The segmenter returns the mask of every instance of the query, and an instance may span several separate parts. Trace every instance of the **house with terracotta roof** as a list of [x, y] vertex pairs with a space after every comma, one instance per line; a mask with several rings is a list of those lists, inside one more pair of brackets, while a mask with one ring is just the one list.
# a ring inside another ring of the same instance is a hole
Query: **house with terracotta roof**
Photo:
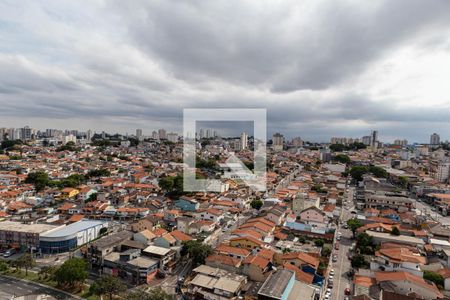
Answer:
[[300, 221], [304, 223], [312, 226], [318, 228], [323, 228], [327, 227], [328, 223], [328, 218], [324, 212], [318, 208], [314, 206], [307, 208], [300, 212], [299, 217], [300, 217]]
[[253, 281], [264, 282], [270, 274], [272, 270], [272, 262], [268, 259], [258, 255], [249, 255], [244, 259], [242, 263], [243, 267], [242, 273], [247, 276]]
[[422, 256], [419, 251], [413, 251], [406, 247], [398, 247], [396, 248], [384, 248], [377, 251], [376, 252], [370, 263], [370, 269], [374, 271], [405, 271], [417, 276], [422, 277], [423, 273], [422, 266], [428, 263], [426, 257]]
[[410, 295], [412, 294], [421, 295], [423, 299], [427, 300], [442, 299], [445, 297], [443, 295], [439, 290], [434, 283], [425, 280], [421, 277], [416, 276], [408, 272], [401, 271], [397, 272], [375, 272], [375, 279], [380, 288], [384, 290], [385, 289], [389, 291], [401, 294]]
[[240, 273], [241, 271], [240, 266], [241, 268], [242, 260], [237, 258], [236, 258], [223, 254], [210, 254], [205, 260], [205, 264], [210, 267], [223, 269], [233, 273]]
[[230, 245], [234, 247], [238, 247], [250, 250], [257, 249], [261, 249], [264, 247], [264, 243], [262, 241], [250, 236], [243, 236], [241, 237], [231, 238], [230, 241]]
[[142, 231], [134, 233], [133, 238], [136, 241], [138, 241], [146, 245], [150, 245], [157, 236], [153, 232], [148, 229], [147, 229], [142, 230]]
[[228, 256], [239, 259], [244, 259], [248, 256], [250, 255], [250, 251], [244, 248], [241, 248], [222, 244], [217, 247], [213, 250], [218, 254], [226, 255]]
[[450, 269], [448, 268], [444, 268], [439, 270], [436, 272], [444, 278], [444, 288], [446, 291], [450, 291]]
[[314, 275], [303, 271], [301, 269], [294, 265], [289, 263], [285, 263], [283, 266], [284, 269], [290, 270], [295, 272], [296, 276], [296, 280], [303, 282], [307, 284], [312, 284], [314, 281]]
[[170, 248], [176, 245], [177, 244], [177, 240], [169, 233], [167, 233], [163, 235], [154, 239], [153, 244], [156, 246], [166, 248]]
[[179, 246], [181, 246], [183, 242], [188, 242], [186, 241], [194, 240], [194, 238], [189, 235], [186, 234], [178, 230], [175, 230], [169, 233], [174, 237], [177, 242], [176, 244]]

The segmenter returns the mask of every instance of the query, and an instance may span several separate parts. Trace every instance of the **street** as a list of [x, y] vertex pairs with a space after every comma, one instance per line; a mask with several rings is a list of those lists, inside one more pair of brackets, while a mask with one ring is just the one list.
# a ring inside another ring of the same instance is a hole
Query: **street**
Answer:
[[417, 215], [424, 215], [428, 216], [432, 219], [441, 223], [442, 224], [450, 224], [450, 216], [443, 216], [437, 212], [432, 210], [433, 207], [428, 204], [424, 202], [419, 201], [415, 198], [415, 203], [416, 211]]
[[[350, 247], [353, 242], [352, 237], [352, 232], [348, 229], [343, 228], [340, 224], [337, 226], [333, 247], [332, 256], [337, 254], [337, 262], [331, 262], [329, 269], [328, 270], [334, 269], [333, 286], [330, 299], [336, 300], [340, 299], [344, 299], [344, 292], [346, 288], [351, 286], [351, 280], [348, 279], [347, 273], [351, 268], [351, 263], [347, 256]], [[353, 201], [354, 188], [350, 187], [347, 193], [346, 203], [343, 205], [340, 217], [340, 220], [344, 225], [348, 219], [352, 217], [351, 212], [354, 208]], [[339, 250], [335, 250], [336, 239], [340, 231], [341, 237], [339, 243]], [[348, 205], [348, 209], [344, 208]]]
[[63, 292], [55, 290], [51, 288], [44, 287], [32, 282], [26, 282], [16, 279], [8, 277], [0, 276], [0, 299], [10, 299], [14, 296], [20, 296], [36, 294], [45, 294], [50, 295], [58, 299], [78, 299], [67, 294]]

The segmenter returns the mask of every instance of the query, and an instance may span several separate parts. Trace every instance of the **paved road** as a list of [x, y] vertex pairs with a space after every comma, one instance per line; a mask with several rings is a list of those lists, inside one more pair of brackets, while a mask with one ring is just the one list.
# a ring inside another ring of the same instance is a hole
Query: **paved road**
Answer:
[[67, 294], [55, 290], [50, 288], [47, 288], [31, 282], [25, 282], [17, 279], [1, 276], [0, 277], [0, 299], [11, 299], [12, 296], [21, 296], [35, 294], [45, 294], [50, 295], [58, 299], [63, 299], [74, 300], [79, 298], [72, 297]]
[[[333, 287], [330, 299], [337, 300], [344, 299], [345, 295], [344, 294], [345, 288], [349, 287], [351, 286], [351, 282], [347, 276], [347, 272], [351, 269], [351, 264], [347, 257], [347, 254], [352, 243], [352, 233], [350, 230], [342, 228], [340, 224], [336, 230], [336, 238], [338, 233], [338, 232], [342, 233], [341, 239], [339, 242], [339, 250], [335, 250], [334, 246], [336, 239], [333, 245], [333, 250], [332, 255], [337, 254], [337, 261], [331, 263], [331, 267], [328, 269], [334, 269], [335, 274], [333, 280]], [[347, 204], [350, 209], [342, 209], [340, 220], [345, 223], [346, 220], [352, 217], [351, 212], [354, 208], [353, 202], [353, 198], [354, 188], [350, 186], [347, 196]]]
[[416, 213], [419, 215], [424, 214], [422, 215], [426, 215], [432, 219], [437, 221], [443, 224], [450, 224], [450, 216], [445, 216], [445, 217], [431, 209], [434, 208], [426, 203], [415, 200]]

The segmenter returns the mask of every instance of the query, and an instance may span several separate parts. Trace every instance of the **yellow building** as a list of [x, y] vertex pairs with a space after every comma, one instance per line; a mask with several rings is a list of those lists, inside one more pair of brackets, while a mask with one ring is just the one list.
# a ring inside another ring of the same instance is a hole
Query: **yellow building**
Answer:
[[65, 188], [61, 191], [62, 193], [62, 195], [61, 195], [63, 199], [73, 198], [77, 195], [79, 194], [79, 190], [78, 190], [74, 188]]
[[248, 237], [240, 237], [234, 238], [230, 240], [230, 246], [243, 248], [248, 249], [254, 249], [259, 248], [260, 250], [263, 246], [265, 244], [261, 241], [255, 238], [247, 236]]

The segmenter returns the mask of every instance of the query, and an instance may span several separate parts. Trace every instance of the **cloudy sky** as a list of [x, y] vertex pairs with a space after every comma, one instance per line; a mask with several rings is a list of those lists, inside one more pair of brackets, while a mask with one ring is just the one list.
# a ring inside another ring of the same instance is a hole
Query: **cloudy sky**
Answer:
[[27, 125], [37, 128], [70, 128], [130, 132], [143, 127], [145, 135], [158, 128], [181, 131], [183, 108], [266, 108], [268, 116], [268, 134], [278, 131], [290, 137], [299, 136], [309, 140], [326, 141], [332, 136], [362, 136], [374, 129], [379, 130], [381, 139], [388, 141], [404, 137], [412, 141], [427, 142], [432, 131], [440, 133], [442, 139], [450, 139], [450, 0], [325, 1], [235, 0], [194, 1], [164, 0], [126, 1], [118, 0], [60, 1], [32, 1], [0, 0], [0, 127], [17, 127]]

